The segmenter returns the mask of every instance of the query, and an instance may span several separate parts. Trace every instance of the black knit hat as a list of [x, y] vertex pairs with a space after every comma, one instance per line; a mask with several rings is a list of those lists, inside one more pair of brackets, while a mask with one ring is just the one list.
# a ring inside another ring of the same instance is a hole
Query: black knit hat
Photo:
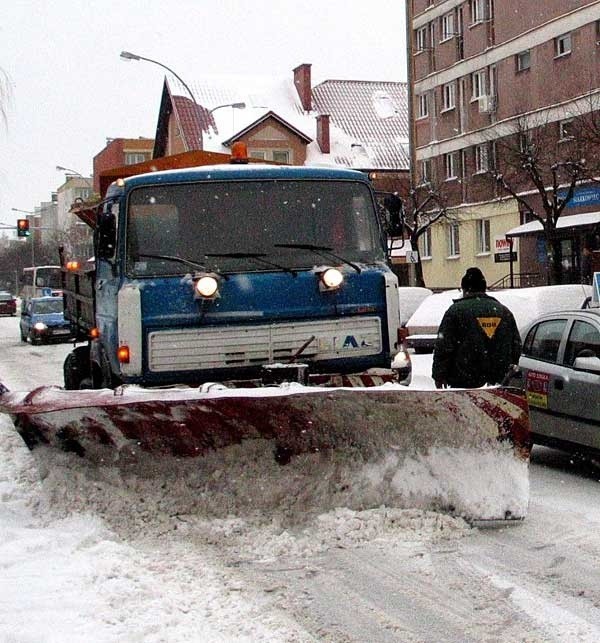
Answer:
[[487, 285], [484, 275], [478, 267], [472, 267], [467, 269], [467, 270], [461, 281], [461, 289], [466, 292], [485, 292]]

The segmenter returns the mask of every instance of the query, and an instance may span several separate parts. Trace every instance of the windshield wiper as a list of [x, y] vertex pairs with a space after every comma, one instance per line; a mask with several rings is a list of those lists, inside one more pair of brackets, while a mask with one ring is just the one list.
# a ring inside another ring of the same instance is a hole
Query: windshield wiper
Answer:
[[239, 253], [235, 252], [233, 253], [215, 253], [205, 254], [206, 257], [228, 258], [241, 259], [253, 259], [265, 265], [279, 269], [290, 274], [295, 277], [299, 274], [294, 270], [288, 267], [263, 259], [268, 255], [264, 253]]
[[[210, 270], [203, 264], [184, 258], [178, 256], [157, 254], [142, 253], [138, 253], [138, 257], [158, 259], [176, 262], [194, 268], [206, 271]], [[213, 272], [226, 280], [228, 279], [228, 276], [217, 271], [210, 269], [211, 272]]]
[[179, 263], [186, 265], [190, 267], [197, 268], [203, 270], [207, 270], [206, 266], [202, 264], [183, 258], [176, 256], [170, 255], [154, 254], [142, 253], [138, 253], [137, 257], [151, 258], [171, 261]]
[[328, 256], [336, 259], [353, 268], [357, 273], [361, 274], [361, 268], [356, 264], [332, 252], [332, 248], [324, 246], [320, 246], [311, 244], [274, 244], [274, 247], [283, 248], [308, 250], [313, 252], [316, 254], [327, 257]]

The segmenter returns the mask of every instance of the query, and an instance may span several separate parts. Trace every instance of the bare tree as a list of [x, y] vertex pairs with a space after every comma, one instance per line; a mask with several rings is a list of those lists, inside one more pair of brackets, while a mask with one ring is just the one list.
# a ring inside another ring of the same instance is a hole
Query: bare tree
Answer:
[[424, 186], [418, 186], [410, 190], [405, 209], [404, 226], [407, 231], [412, 250], [417, 252], [417, 261], [415, 265], [415, 279], [418, 286], [425, 287], [420, 251], [418, 242], [420, 238], [434, 223], [443, 218], [450, 218], [447, 206], [447, 200], [443, 191], [429, 184]]
[[527, 214], [529, 219], [538, 221], [542, 226], [548, 252], [547, 281], [550, 285], [560, 283], [562, 279], [562, 247], [557, 231], [558, 222], [579, 184], [592, 180], [586, 160], [586, 142], [577, 134], [580, 130], [579, 116], [563, 122], [532, 123], [524, 117], [519, 119], [508, 129], [503, 137], [495, 140], [495, 168], [489, 172], [490, 179], [494, 181], [499, 189], [500, 196], [508, 194], [518, 202], [521, 210]]
[[388, 213], [390, 225], [389, 229], [392, 240], [392, 246], [397, 248], [399, 243], [403, 244], [409, 241], [411, 250], [417, 253], [417, 260], [415, 264], [415, 278], [417, 286], [425, 287], [425, 283], [418, 240], [433, 224], [442, 218], [450, 218], [446, 197], [443, 190], [429, 182], [424, 182], [416, 186], [411, 186], [406, 197], [402, 199], [396, 194], [386, 196], [384, 204]]

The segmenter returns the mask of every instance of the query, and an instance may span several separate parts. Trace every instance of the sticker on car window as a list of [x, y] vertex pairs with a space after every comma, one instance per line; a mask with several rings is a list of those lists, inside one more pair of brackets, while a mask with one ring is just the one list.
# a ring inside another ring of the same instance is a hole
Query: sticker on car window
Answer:
[[534, 371], [528, 371], [525, 386], [527, 400], [530, 405], [545, 409], [548, 408], [548, 393], [550, 376], [547, 374]]

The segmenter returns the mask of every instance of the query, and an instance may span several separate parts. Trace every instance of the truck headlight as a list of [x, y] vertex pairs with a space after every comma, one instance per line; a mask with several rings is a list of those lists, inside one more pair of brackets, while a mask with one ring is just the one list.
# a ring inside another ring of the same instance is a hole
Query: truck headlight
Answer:
[[342, 272], [336, 268], [328, 268], [321, 273], [320, 274], [320, 279], [325, 289], [330, 290], [334, 290], [340, 287], [344, 279]]
[[219, 284], [217, 278], [212, 275], [206, 274], [194, 279], [195, 284], [194, 285], [195, 294], [204, 299], [214, 299], [218, 294], [218, 290]]
[[46, 324], [45, 324], [42, 322], [38, 322], [34, 324], [34, 328], [35, 330], [40, 332], [46, 330], [47, 328]]

